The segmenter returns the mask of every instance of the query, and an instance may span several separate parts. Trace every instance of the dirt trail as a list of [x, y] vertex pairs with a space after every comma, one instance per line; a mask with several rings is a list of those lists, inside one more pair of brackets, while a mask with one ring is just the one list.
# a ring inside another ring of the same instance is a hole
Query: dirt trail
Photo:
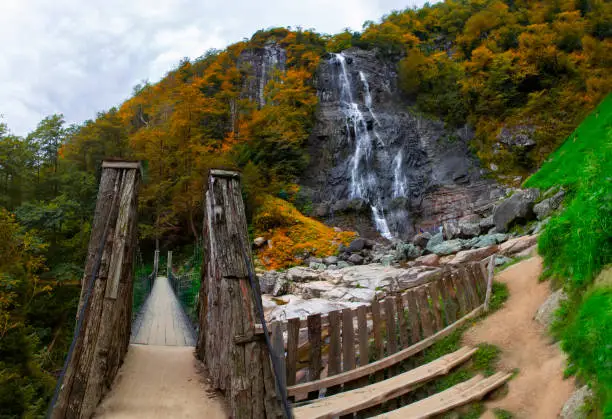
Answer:
[[[510, 267], [499, 274], [495, 279], [508, 285], [510, 296], [504, 308], [491, 315], [464, 334], [465, 343], [474, 345], [483, 342], [497, 345], [502, 351], [499, 367], [504, 370], [511, 371], [518, 368], [520, 373], [509, 382], [509, 391], [506, 396], [498, 400], [486, 403], [489, 409], [497, 407], [510, 411], [518, 418], [556, 419], [564, 404], [574, 390], [573, 379], [564, 380], [565, 357], [556, 345], [552, 344], [543, 327], [533, 319], [537, 310], [550, 294], [549, 284], [537, 281], [543, 269], [541, 257], [534, 257]], [[493, 414], [489, 411], [482, 417], [493, 418]]]
[[194, 347], [181, 346], [148, 346], [131, 344], [126, 359], [118, 374], [111, 391], [97, 409], [95, 418], [130, 419], [202, 418], [213, 419], [226, 419], [229, 415], [225, 413], [222, 399], [210, 391], [209, 387], [204, 383], [202, 374], [198, 371], [199, 365], [193, 354]]

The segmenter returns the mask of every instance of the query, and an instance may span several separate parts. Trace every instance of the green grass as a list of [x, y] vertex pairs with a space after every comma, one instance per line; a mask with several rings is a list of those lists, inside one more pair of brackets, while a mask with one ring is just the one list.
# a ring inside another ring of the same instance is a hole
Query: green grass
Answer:
[[545, 275], [561, 281], [570, 298], [561, 308], [553, 332], [561, 341], [562, 348], [569, 354], [569, 373], [576, 374], [594, 386], [597, 396], [593, 417], [612, 417], [612, 289], [609, 284], [593, 286], [593, 280], [604, 267], [612, 262], [612, 95], [609, 95], [599, 106], [550, 157], [540, 170], [525, 182], [525, 187], [536, 187], [544, 190], [554, 186], [564, 186], [568, 191], [563, 211], [551, 219], [539, 239], [538, 248], [545, 261]]
[[514, 415], [510, 412], [504, 409], [499, 408], [495, 408], [493, 411], [494, 414], [497, 419], [513, 419]]

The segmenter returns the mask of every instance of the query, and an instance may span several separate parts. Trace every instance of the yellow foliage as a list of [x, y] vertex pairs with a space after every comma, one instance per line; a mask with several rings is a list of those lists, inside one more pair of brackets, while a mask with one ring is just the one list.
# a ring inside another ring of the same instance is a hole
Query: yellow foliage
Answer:
[[302, 214], [290, 203], [278, 198], [267, 195], [253, 220], [256, 235], [264, 237], [269, 241], [269, 245], [260, 250], [258, 254], [260, 260], [267, 269], [282, 269], [298, 264], [301, 256], [307, 253], [312, 256], [322, 257], [337, 253], [340, 244], [348, 245], [356, 235], [354, 232], [338, 232], [322, 223]]

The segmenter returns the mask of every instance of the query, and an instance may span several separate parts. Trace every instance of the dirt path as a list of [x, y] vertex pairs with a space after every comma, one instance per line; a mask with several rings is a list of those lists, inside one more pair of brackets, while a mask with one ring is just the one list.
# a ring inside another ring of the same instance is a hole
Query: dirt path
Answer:
[[131, 344], [126, 359], [118, 374], [111, 391], [97, 409], [95, 418], [119, 419], [194, 418], [221, 419], [227, 418], [221, 397], [211, 393], [210, 389], [203, 381], [202, 374], [198, 371], [199, 365], [193, 354], [194, 347], [180, 346], [148, 346]]
[[[502, 351], [500, 365], [500, 369], [511, 371], [518, 368], [519, 374], [509, 382], [509, 391], [506, 396], [498, 400], [487, 403], [487, 407], [491, 409], [497, 407], [510, 411], [518, 418], [556, 419], [564, 404], [574, 390], [573, 379], [563, 380], [563, 373], [565, 366], [565, 358], [560, 350], [545, 333], [544, 328], [533, 319], [537, 310], [550, 294], [549, 285], [538, 281], [542, 268], [541, 257], [534, 257], [510, 267], [498, 275], [496, 279], [508, 285], [510, 296], [504, 308], [493, 314], [468, 331], [464, 336], [465, 344], [476, 344], [485, 342], [497, 345]], [[493, 414], [489, 411], [482, 417], [493, 418]]]

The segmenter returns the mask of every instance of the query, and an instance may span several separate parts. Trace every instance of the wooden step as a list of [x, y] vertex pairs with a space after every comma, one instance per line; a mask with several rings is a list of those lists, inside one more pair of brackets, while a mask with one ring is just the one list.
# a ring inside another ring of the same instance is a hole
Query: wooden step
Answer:
[[452, 387], [444, 391], [404, 407], [375, 417], [381, 419], [411, 419], [428, 418], [434, 415], [440, 414], [471, 402], [482, 399], [486, 394], [502, 385], [511, 378], [512, 374], [500, 372], [486, 378], [480, 375]]
[[478, 350], [475, 348], [464, 347], [455, 352], [441, 357], [429, 363], [383, 381], [367, 386], [321, 399], [310, 404], [293, 409], [295, 419], [307, 418], [311, 419], [322, 418], [332, 418], [360, 411], [398, 397], [412, 391], [428, 381], [440, 376], [446, 375], [454, 367], [468, 360]]

